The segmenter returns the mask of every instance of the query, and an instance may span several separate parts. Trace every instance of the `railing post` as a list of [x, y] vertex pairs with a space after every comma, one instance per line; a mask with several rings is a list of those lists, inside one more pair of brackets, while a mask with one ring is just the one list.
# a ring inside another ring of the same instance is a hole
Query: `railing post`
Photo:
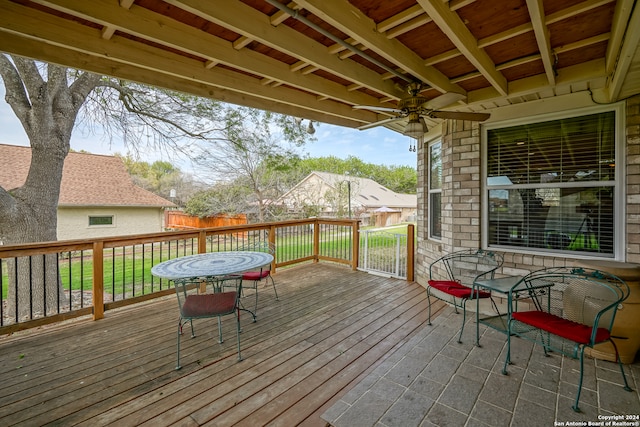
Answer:
[[198, 253], [201, 254], [206, 253], [206, 232], [203, 230], [198, 233]]
[[357, 270], [359, 261], [359, 221], [355, 220], [352, 224], [352, 270]]
[[104, 246], [104, 242], [100, 240], [93, 243], [92, 258], [93, 256], [93, 287], [92, 291], [93, 311], [93, 320], [98, 320], [104, 318], [104, 257], [103, 252]]
[[269, 247], [273, 248], [273, 260], [271, 264], [271, 269], [269, 270], [273, 273], [277, 272], [276, 271], [276, 257], [277, 253], [276, 240], [276, 227], [275, 225], [271, 225], [269, 231], [268, 237], [268, 241]]
[[407, 229], [407, 281], [411, 282], [415, 280], [414, 260], [415, 248], [415, 226], [412, 224], [408, 224]]

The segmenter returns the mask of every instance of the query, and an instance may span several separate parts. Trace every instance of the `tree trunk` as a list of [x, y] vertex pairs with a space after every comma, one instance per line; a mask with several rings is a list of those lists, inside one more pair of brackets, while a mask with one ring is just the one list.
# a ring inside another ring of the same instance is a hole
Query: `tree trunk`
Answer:
[[[0, 55], [0, 73], [6, 86], [6, 99], [21, 122], [30, 141], [31, 149], [31, 159], [30, 168], [24, 185], [9, 192], [0, 187], [0, 239], [5, 244], [12, 244], [53, 241], [57, 240], [57, 211], [64, 161], [70, 149], [71, 133], [79, 110], [89, 93], [99, 83], [99, 76], [80, 72], [70, 86], [66, 68], [48, 64], [46, 71], [47, 82], [34, 61], [18, 57], [9, 58], [5, 55]], [[51, 254], [6, 260], [9, 277], [6, 315], [19, 321], [57, 312], [60, 306], [66, 304], [67, 299], [58, 277], [57, 254]]]

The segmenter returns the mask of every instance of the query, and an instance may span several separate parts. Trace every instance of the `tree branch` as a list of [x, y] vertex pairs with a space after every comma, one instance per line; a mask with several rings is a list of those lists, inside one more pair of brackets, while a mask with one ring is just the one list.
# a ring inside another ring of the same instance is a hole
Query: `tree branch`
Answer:
[[154, 113], [140, 105], [137, 101], [142, 101], [134, 96], [131, 90], [121, 85], [116, 84], [111, 80], [107, 80], [100, 83], [100, 86], [112, 88], [119, 93], [119, 99], [124, 107], [128, 112], [147, 119], [155, 120], [176, 128], [186, 136], [197, 139], [206, 140], [206, 133], [202, 132], [193, 132], [178, 123], [158, 114]]
[[18, 71], [7, 55], [3, 54], [0, 54], [0, 73], [5, 85], [5, 99], [15, 113], [17, 117], [22, 117], [30, 107], [30, 102], [21, 78]]
[[46, 83], [43, 79], [34, 60], [24, 58], [17, 56], [11, 56], [12, 59], [19, 73], [28, 95], [31, 105], [34, 99], [40, 99], [42, 92], [45, 88]]

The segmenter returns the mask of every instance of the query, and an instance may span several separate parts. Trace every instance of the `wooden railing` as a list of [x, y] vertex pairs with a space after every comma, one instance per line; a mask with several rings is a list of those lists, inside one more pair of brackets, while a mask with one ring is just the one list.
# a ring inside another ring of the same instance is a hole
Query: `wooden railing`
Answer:
[[174, 292], [169, 282], [152, 276], [149, 271], [153, 265], [169, 259], [192, 254], [236, 249], [248, 243], [264, 240], [274, 244], [276, 251], [272, 271], [302, 262], [328, 261], [349, 265], [353, 270], [357, 269], [359, 245], [352, 242], [358, 242], [358, 220], [309, 219], [211, 228], [103, 238], [90, 240], [75, 240], [4, 246], [0, 246], [0, 287], [2, 291], [2, 304], [0, 308], [0, 335], [85, 315], [92, 315], [94, 319], [101, 319], [107, 310], [167, 295]]

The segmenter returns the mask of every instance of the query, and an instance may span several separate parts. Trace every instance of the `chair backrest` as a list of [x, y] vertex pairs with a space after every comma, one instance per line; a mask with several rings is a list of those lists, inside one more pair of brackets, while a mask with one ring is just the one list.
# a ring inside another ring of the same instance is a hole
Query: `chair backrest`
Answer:
[[[275, 246], [266, 240], [259, 240], [240, 246], [235, 250], [240, 251], [250, 251], [263, 252], [268, 253], [275, 257]], [[260, 268], [260, 272], [270, 272], [271, 268], [271, 265], [267, 265]]]
[[[179, 305], [180, 313], [182, 317], [190, 317], [184, 310], [184, 305], [189, 295], [203, 295], [207, 293], [215, 293], [218, 283], [214, 281], [209, 281], [205, 279], [190, 278], [188, 279], [178, 279], [174, 280], [174, 284], [177, 296], [177, 300]], [[237, 281], [235, 292], [236, 294], [236, 303], [242, 291], [242, 281]], [[207, 286], [211, 286], [209, 290], [206, 289]]]
[[629, 296], [630, 290], [626, 282], [611, 274], [592, 269], [568, 267], [538, 270], [524, 277], [525, 284], [534, 287], [538, 285], [553, 284], [548, 288], [548, 293], [537, 297], [541, 309], [562, 318], [585, 325], [611, 330], [619, 304]]
[[177, 300], [180, 308], [180, 313], [184, 315], [183, 310], [184, 303], [188, 295], [198, 293], [201, 283], [196, 281], [195, 279], [178, 279], [174, 280], [174, 284], [177, 296]]
[[497, 269], [501, 267], [503, 263], [503, 256], [494, 252], [486, 251], [480, 250], [466, 250], [454, 252], [443, 256], [430, 264], [429, 271], [430, 279], [437, 280], [451, 280], [456, 281], [464, 285], [471, 287], [476, 280], [487, 279], [493, 278]]

